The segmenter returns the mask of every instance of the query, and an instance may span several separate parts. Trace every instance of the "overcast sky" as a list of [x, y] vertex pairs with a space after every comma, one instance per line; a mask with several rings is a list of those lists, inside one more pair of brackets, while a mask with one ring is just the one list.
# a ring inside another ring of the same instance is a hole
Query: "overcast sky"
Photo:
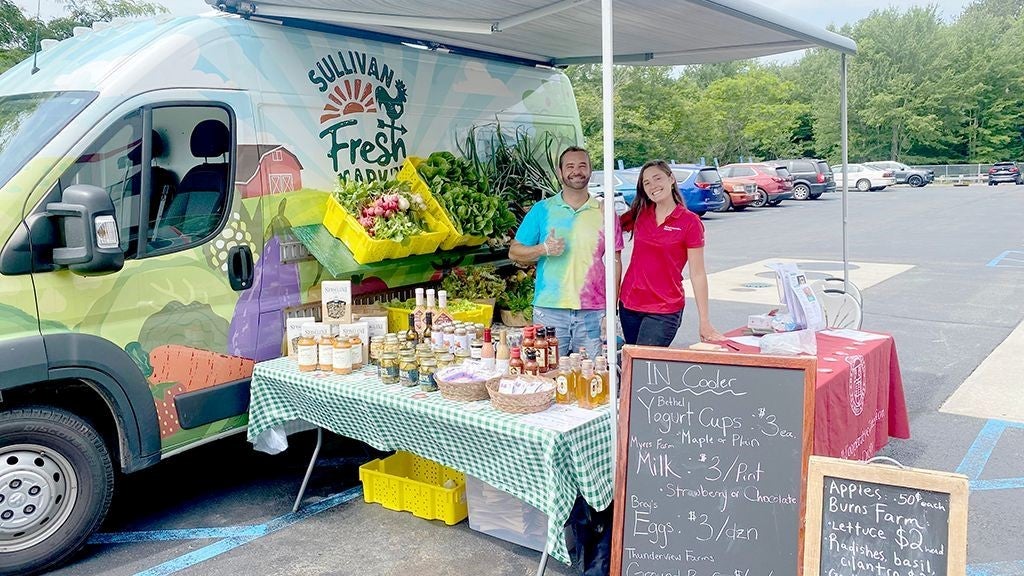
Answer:
[[[840, 25], [850, 22], [854, 22], [869, 15], [872, 10], [883, 9], [892, 6], [902, 9], [915, 5], [936, 4], [941, 15], [948, 20], [960, 13], [970, 0], [883, 0], [773, 0], [751, 0], [771, 7], [823, 27], [831, 23]], [[156, 2], [165, 6], [173, 15], [184, 15], [200, 13], [211, 8], [202, 0], [164, 0]], [[56, 0], [41, 0], [41, 11], [44, 18], [56, 16], [62, 12], [62, 3]], [[16, 3], [32, 12], [36, 10], [36, 0], [16, 0]]]

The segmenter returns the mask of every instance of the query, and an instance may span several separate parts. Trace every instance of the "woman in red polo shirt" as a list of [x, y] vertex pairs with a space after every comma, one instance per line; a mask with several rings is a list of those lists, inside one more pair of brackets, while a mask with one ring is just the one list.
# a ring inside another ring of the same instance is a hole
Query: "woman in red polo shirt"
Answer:
[[708, 286], [704, 260], [704, 229], [699, 217], [687, 209], [678, 189], [678, 185], [670, 168], [664, 161], [654, 160], [646, 163], [641, 169], [637, 185], [637, 193], [629, 211], [621, 216], [622, 229], [632, 233], [633, 253], [620, 290], [620, 319], [626, 344], [669, 346], [679, 327], [685, 302], [681, 272], [688, 262], [699, 319], [699, 333], [701, 341], [717, 341], [725, 339], [708, 320]]

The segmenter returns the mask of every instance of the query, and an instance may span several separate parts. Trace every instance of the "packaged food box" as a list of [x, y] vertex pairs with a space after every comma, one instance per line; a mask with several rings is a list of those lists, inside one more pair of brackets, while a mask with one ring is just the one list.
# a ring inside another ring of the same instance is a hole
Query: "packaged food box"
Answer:
[[322, 320], [328, 324], [352, 324], [352, 292], [351, 281], [344, 280], [342, 281], [322, 281], [321, 286]]

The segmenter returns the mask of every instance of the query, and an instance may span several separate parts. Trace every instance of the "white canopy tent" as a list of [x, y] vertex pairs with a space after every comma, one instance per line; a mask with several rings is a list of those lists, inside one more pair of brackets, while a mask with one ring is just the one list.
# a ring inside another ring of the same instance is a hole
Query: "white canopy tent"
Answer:
[[[459, 49], [497, 55], [535, 65], [554, 66], [601, 62], [603, 67], [603, 106], [604, 166], [614, 166], [614, 150], [612, 65], [685, 65], [753, 58], [820, 46], [841, 52], [840, 76], [841, 142], [843, 170], [842, 195], [843, 214], [842, 231], [844, 278], [848, 278], [847, 234], [847, 163], [846, 56], [857, 52], [853, 40], [807, 23], [749, 0], [511, 0], [496, 2], [459, 0], [205, 0], [218, 9], [255, 19], [282, 22], [302, 20], [331, 24], [420, 42], [434, 49]], [[614, 270], [614, 205], [605, 202], [606, 270]], [[610, 339], [611, 397], [617, 394], [614, 339]], [[614, 274], [606, 274], [606, 294], [616, 293]], [[604, 190], [613, 190], [613, 171], [605, 170]], [[606, 311], [610, 319], [616, 316], [616, 303], [609, 298]], [[612, 434], [616, 429], [616, 414], [612, 410]]]

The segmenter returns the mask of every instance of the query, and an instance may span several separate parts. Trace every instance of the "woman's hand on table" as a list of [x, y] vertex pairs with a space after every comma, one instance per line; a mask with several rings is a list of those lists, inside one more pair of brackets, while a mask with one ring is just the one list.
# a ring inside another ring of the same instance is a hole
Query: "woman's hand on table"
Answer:
[[701, 321], [699, 329], [699, 335], [702, 342], [718, 342], [726, 340], [725, 336], [712, 326], [710, 322], [706, 321]]

